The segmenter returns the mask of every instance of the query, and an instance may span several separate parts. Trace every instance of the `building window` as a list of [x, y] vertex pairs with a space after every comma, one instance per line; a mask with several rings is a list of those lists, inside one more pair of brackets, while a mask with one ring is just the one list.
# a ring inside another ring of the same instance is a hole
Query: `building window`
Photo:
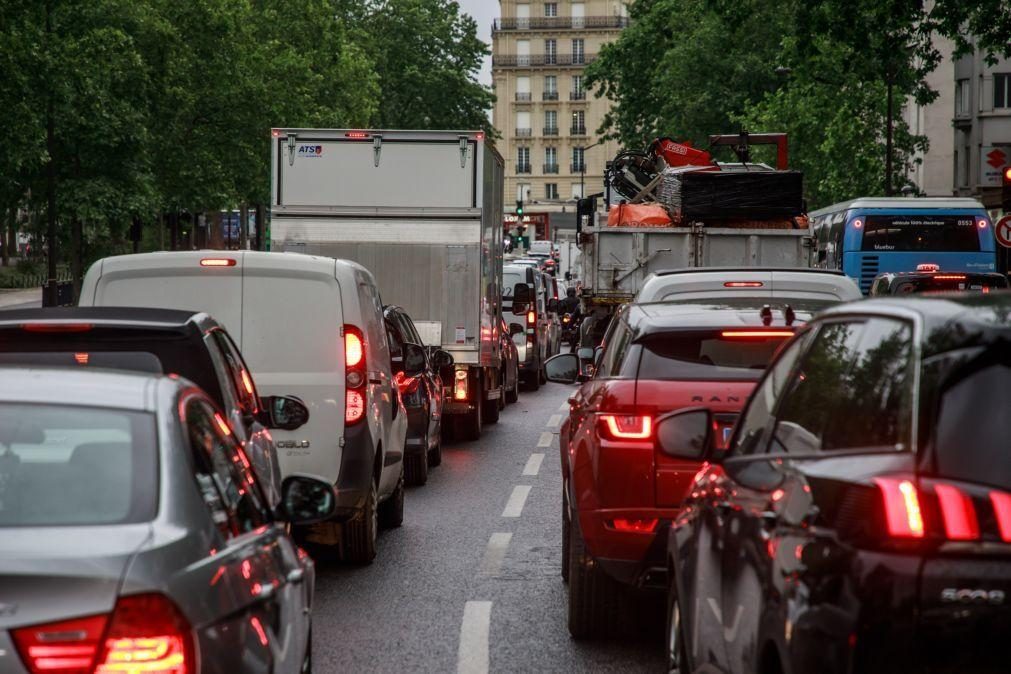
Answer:
[[545, 65], [552, 65], [557, 63], [557, 40], [553, 39], [545, 39]]
[[995, 73], [993, 80], [994, 101], [993, 105], [994, 109], [1003, 108], [1011, 108], [1011, 73]]
[[557, 76], [553, 75], [547, 75], [544, 79], [544, 84], [543, 101], [558, 101]]
[[584, 39], [572, 39], [572, 64], [581, 64], [585, 63], [585, 58]]
[[583, 183], [572, 183], [571, 187], [571, 191], [572, 199], [574, 200], [583, 199]]
[[520, 147], [517, 151], [517, 174], [527, 174], [531, 173], [530, 158], [530, 147]]
[[557, 111], [553, 110], [549, 110], [545, 111], [544, 124], [544, 136], [558, 136]]
[[571, 6], [572, 27], [576, 29], [581, 29], [585, 27], [585, 4], [581, 2], [573, 2]]
[[544, 174], [558, 174], [558, 163], [557, 148], [553, 147], [547, 147], [545, 150], [545, 160], [543, 170]]
[[585, 171], [584, 154], [584, 147], [574, 147], [572, 150], [572, 164], [570, 169], [572, 173], [579, 173]]
[[960, 79], [956, 81], [955, 92], [955, 116], [968, 116], [970, 113], [970, 79]]
[[558, 17], [558, 8], [557, 3], [551, 2], [553, 3], [545, 3], [544, 8], [544, 17]]
[[559, 198], [558, 195], [557, 183], [548, 183], [544, 186], [546, 187], [545, 197], [549, 200], [556, 200]]
[[572, 113], [572, 125], [569, 133], [574, 136], [582, 136], [586, 135], [585, 116], [585, 111], [581, 110], [577, 110]]

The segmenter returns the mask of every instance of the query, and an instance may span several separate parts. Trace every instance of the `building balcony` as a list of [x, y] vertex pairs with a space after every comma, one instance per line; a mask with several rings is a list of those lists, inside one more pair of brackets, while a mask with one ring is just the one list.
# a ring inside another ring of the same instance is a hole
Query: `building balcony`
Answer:
[[596, 61], [597, 55], [593, 54], [581, 55], [563, 54], [540, 54], [536, 55], [493, 55], [492, 68], [520, 68], [545, 67], [581, 67]]
[[587, 131], [585, 126], [572, 126], [570, 129], [570, 136], [587, 136]]
[[532, 98], [532, 94], [529, 92], [517, 92], [515, 95], [515, 101], [520, 102], [531, 102]]
[[549, 126], [543, 128], [543, 136], [559, 136], [559, 128], [556, 126]]
[[515, 136], [520, 137], [527, 138], [532, 137], [532, 128], [515, 128]]
[[559, 166], [556, 162], [555, 164], [543, 164], [543, 174], [559, 174]]
[[516, 174], [529, 174], [532, 172], [530, 163], [520, 163], [516, 165]]
[[561, 17], [501, 18], [493, 22], [492, 32], [507, 31], [554, 30], [586, 30], [619, 29], [629, 26], [629, 21], [628, 17], [603, 16], [593, 16], [589, 17]]
[[582, 101], [586, 100], [586, 91], [572, 91], [569, 95], [569, 101]]
[[571, 163], [570, 166], [570, 173], [580, 173], [585, 172], [586, 168], [586, 163]]
[[559, 95], [557, 91], [550, 92], [544, 91], [542, 99], [544, 101], [559, 101]]

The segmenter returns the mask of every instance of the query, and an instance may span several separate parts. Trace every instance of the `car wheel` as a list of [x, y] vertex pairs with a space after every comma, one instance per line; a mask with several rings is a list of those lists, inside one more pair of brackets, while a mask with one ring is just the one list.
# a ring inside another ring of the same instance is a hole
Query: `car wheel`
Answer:
[[405, 495], [405, 482], [404, 477], [402, 474], [394, 491], [379, 507], [379, 511], [378, 515], [381, 526], [386, 529], [400, 527], [403, 522], [404, 505]]
[[312, 670], [312, 631], [310, 626], [310, 628], [307, 639], [306, 649], [302, 665], [300, 670], [301, 674], [311, 674]]
[[442, 461], [442, 432], [440, 428], [440, 432], [436, 436], [435, 441], [435, 446], [429, 449], [427, 453], [429, 467], [435, 467], [440, 465]]
[[514, 382], [512, 388], [506, 392], [505, 397], [507, 403], [516, 403], [519, 398], [519, 377], [518, 372], [514, 378]]
[[667, 669], [669, 674], [682, 674], [689, 671], [687, 656], [687, 645], [685, 641], [680, 609], [673, 578], [672, 577], [668, 597], [667, 624], [667, 653], [668, 665]]
[[[499, 400], [494, 400], [490, 401], [484, 401], [482, 408], [482, 423], [490, 425], [498, 422], [500, 415]], [[483, 393], [479, 394], [483, 397]]]
[[345, 538], [345, 559], [350, 562], [358, 564], [369, 564], [375, 559], [377, 548], [378, 523], [377, 488], [374, 480], [370, 480], [370, 486], [365, 503], [360, 511], [350, 520], [346, 523], [343, 531]]
[[604, 573], [586, 550], [577, 519], [573, 519], [570, 525], [568, 629], [574, 639], [585, 639], [612, 636], [617, 633], [618, 622], [621, 611], [620, 600], [620, 588], [616, 582]]
[[529, 391], [537, 391], [540, 386], [539, 372], [540, 368], [538, 365], [537, 369], [530, 371], [525, 379], [525, 388]]
[[420, 486], [426, 484], [428, 477], [429, 458], [427, 452], [422, 451], [421, 453], [405, 454], [404, 461], [404, 481], [409, 486]]
[[454, 433], [457, 438], [464, 441], [475, 441], [479, 439], [482, 431], [483, 411], [483, 396], [480, 392], [480, 387], [478, 387], [479, 394], [475, 396], [475, 408], [465, 414], [454, 417]]
[[562, 514], [562, 543], [561, 566], [561, 573], [564, 584], [569, 582], [569, 570], [571, 551], [571, 526], [564, 491], [566, 488], [563, 483]]

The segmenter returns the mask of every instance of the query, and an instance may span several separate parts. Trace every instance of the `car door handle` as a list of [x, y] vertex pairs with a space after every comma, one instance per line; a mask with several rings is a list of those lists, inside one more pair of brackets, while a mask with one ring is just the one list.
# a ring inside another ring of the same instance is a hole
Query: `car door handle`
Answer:
[[286, 578], [288, 583], [297, 585], [302, 583], [305, 579], [305, 568], [297, 568], [292, 570], [287, 574]]

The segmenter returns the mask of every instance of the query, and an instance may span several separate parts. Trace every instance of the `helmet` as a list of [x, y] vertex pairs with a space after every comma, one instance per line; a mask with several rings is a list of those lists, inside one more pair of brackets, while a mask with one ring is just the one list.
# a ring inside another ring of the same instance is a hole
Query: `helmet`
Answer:
[[576, 295], [576, 289], [573, 287], [568, 287], [566, 291], [566, 295], [569, 297], [575, 297]]

